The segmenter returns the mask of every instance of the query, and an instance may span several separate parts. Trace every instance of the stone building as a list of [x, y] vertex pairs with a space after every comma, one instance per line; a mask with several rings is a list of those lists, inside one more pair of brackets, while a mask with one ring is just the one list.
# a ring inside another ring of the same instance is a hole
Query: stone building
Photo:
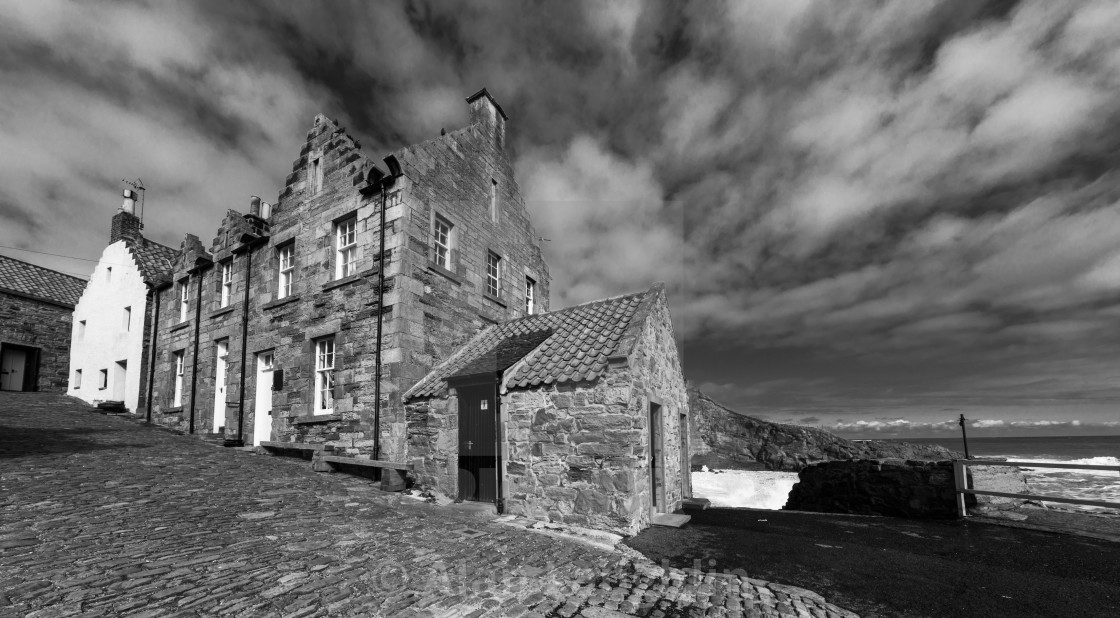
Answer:
[[149, 347], [152, 321], [158, 309], [155, 302], [157, 288], [168, 280], [177, 251], [143, 237], [141, 221], [135, 214], [135, 195], [126, 189], [123, 203], [111, 220], [109, 243], [104, 250], [75, 308], [70, 343], [70, 384], [67, 393], [92, 404], [108, 401], [121, 402], [126, 409], [134, 413], [146, 412], [145, 396], [150, 372]]
[[368, 157], [353, 138], [332, 120], [318, 115], [274, 207], [262, 204], [246, 216], [231, 210], [209, 247], [188, 235], [161, 301], [168, 308], [159, 321], [153, 398], [154, 421], [239, 442], [275, 441], [322, 444], [341, 454], [400, 462], [406, 458], [407, 424], [400, 395], [481, 328], [548, 309], [549, 275], [505, 149], [505, 113], [485, 89], [468, 99], [471, 122], [467, 127], [394, 152], [383, 164]]
[[690, 497], [688, 437], [688, 398], [663, 286], [656, 286], [645, 292], [601, 300], [556, 311], [512, 320], [484, 329], [405, 394], [408, 417], [409, 452], [417, 482], [462, 499], [497, 502], [508, 513], [632, 534], [649, 525], [656, 516], [679, 510], [683, 498]]
[[67, 367], [68, 363], [72, 313], [86, 282], [78, 278], [5, 256], [0, 256], [0, 391], [23, 391], [65, 392], [68, 381]]

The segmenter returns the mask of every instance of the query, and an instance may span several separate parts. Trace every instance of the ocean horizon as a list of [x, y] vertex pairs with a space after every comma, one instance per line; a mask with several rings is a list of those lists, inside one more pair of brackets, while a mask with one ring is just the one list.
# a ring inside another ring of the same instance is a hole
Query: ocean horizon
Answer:
[[[1020, 437], [969, 437], [968, 450], [970, 457], [996, 457], [1027, 463], [1058, 463], [1111, 466], [1120, 466], [1120, 435], [1114, 436], [1042, 436]], [[1037, 468], [1023, 466], [1032, 493], [1098, 501], [1120, 502], [1120, 472], [1114, 471]], [[940, 445], [963, 454], [964, 446], [961, 437], [951, 438], [900, 438], [887, 441]], [[1049, 506], [1120, 515], [1120, 509], [1044, 502]]]

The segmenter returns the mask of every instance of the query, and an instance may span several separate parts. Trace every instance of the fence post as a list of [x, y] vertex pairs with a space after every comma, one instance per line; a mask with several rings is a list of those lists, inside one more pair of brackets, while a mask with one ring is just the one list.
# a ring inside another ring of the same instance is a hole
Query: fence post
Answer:
[[965, 500], [965, 494], [961, 492], [967, 488], [967, 481], [966, 466], [962, 460], [953, 460], [954, 472], [954, 481], [957, 506], [959, 516], [963, 518], [968, 516]]

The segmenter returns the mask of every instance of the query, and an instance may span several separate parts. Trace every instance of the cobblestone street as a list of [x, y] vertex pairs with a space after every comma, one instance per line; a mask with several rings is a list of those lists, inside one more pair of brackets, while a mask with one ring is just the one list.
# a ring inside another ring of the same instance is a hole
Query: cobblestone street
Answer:
[[[810, 592], [732, 575], [663, 568], [639, 557], [468, 515], [378, 490], [372, 481], [350, 475], [314, 473], [307, 461], [221, 448], [131, 420], [99, 414], [76, 400], [54, 395], [0, 393], [0, 616], [408, 616], [552, 616], [598, 618], [621, 616], [854, 616]], [[720, 565], [700, 565], [709, 572]]]

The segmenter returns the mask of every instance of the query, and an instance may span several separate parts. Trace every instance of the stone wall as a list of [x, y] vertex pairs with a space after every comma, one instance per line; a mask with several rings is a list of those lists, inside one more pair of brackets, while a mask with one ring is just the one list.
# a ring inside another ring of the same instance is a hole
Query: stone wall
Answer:
[[24, 295], [0, 292], [0, 344], [14, 344], [38, 349], [38, 376], [36, 382], [36, 391], [66, 393], [68, 383], [69, 348], [72, 320], [72, 308], [31, 298]]
[[957, 517], [952, 461], [921, 461], [892, 459], [823, 462], [805, 467], [799, 474], [799, 481], [792, 489], [784, 509], [832, 513], [847, 513], [903, 517], [945, 519]]

